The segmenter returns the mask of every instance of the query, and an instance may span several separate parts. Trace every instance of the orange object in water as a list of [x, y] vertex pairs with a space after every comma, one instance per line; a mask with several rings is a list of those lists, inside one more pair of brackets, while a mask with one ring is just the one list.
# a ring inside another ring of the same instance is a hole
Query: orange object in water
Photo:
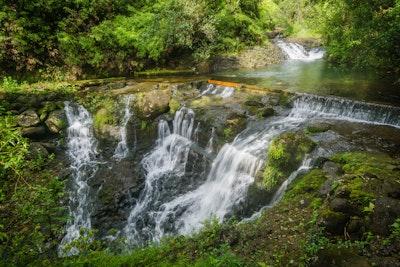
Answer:
[[227, 82], [215, 80], [208, 80], [208, 83], [211, 84], [221, 85], [226, 86], [233, 87], [237, 87], [238, 84], [236, 83], [231, 82]]

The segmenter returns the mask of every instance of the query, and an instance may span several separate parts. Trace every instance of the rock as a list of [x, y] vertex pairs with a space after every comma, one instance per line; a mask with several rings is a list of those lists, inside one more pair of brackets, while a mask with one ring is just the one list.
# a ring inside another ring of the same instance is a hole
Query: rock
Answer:
[[377, 199], [374, 203], [374, 210], [372, 216], [371, 223], [368, 225], [370, 230], [375, 234], [385, 236], [389, 236], [391, 229], [390, 225], [392, 225], [399, 216], [400, 218], [400, 200], [395, 199], [387, 197], [382, 197]]
[[329, 205], [331, 210], [337, 212], [341, 212], [349, 214], [352, 214], [354, 208], [348, 200], [343, 198], [334, 198], [330, 203]]
[[341, 171], [342, 166], [341, 165], [330, 161], [326, 161], [323, 165], [323, 171], [327, 174], [328, 174], [332, 177], [336, 179], [340, 175], [342, 174], [342, 169]]
[[336, 212], [329, 210], [327, 210], [321, 214], [318, 224], [321, 227], [325, 227], [325, 230], [330, 233], [334, 235], [338, 235], [343, 234], [346, 223], [350, 220], [350, 216], [344, 213], [340, 212]]
[[41, 126], [23, 128], [20, 132], [21, 136], [29, 138], [38, 138], [43, 137], [46, 133], [46, 129], [43, 125], [39, 125]]
[[32, 127], [37, 125], [40, 123], [40, 119], [38, 115], [35, 111], [35, 110], [30, 109], [23, 112], [23, 113], [18, 116], [18, 125], [24, 127]]
[[389, 197], [396, 199], [400, 199], [400, 185], [398, 182], [391, 180], [385, 180], [383, 183], [382, 188], [383, 192], [386, 192], [386, 195]]
[[337, 267], [368, 267], [372, 266], [365, 258], [350, 250], [346, 248], [336, 249], [324, 249], [318, 252], [318, 254], [316, 262], [312, 263], [311, 266], [314, 267], [339, 266]]
[[49, 156], [49, 152], [47, 150], [42, 144], [37, 142], [34, 142], [30, 144], [29, 148], [29, 152], [27, 156], [28, 159], [32, 159], [40, 157], [42, 158], [46, 158]]
[[147, 94], [142, 98], [138, 99], [135, 106], [137, 110], [137, 116], [142, 119], [153, 119], [157, 116], [168, 111], [169, 107], [170, 95], [163, 90], [153, 90]]
[[275, 110], [272, 108], [265, 108], [262, 113], [262, 117], [266, 118], [267, 117], [273, 116], [275, 114]]
[[66, 128], [68, 124], [67, 121], [66, 115], [64, 110], [55, 110], [50, 113], [45, 123], [47, 127], [51, 133], [59, 133], [61, 130]]

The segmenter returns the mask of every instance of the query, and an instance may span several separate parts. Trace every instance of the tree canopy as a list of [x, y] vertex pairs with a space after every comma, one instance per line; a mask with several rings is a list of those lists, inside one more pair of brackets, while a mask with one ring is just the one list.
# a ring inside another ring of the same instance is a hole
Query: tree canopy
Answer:
[[216, 54], [237, 52], [247, 46], [260, 45], [268, 43], [266, 33], [277, 27], [284, 28], [287, 35], [314, 36], [322, 36], [330, 58], [341, 65], [350, 65], [359, 68], [371, 67], [391, 71], [399, 72], [399, 20], [400, 8], [399, 0], [372, 0], [366, 1], [344, 0], [217, 0], [143, 0], [139, 1], [123, 0], [82, 0], [50, 1], [1, 0], [0, 13], [0, 75], [12, 75], [18, 73], [38, 73], [43, 78], [62, 77], [66, 73], [76, 76], [89, 72], [100, 73], [107, 76], [130, 73], [137, 70], [168, 65], [178, 58], [190, 57], [190, 61], [199, 62], [207, 59]]

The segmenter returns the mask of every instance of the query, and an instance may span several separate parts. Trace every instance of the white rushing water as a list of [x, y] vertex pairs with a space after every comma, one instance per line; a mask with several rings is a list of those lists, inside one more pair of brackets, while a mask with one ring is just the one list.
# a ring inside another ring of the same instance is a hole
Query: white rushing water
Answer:
[[235, 88], [234, 87], [211, 84], [208, 84], [206, 88], [199, 96], [200, 97], [204, 95], [210, 94], [211, 95], [218, 96], [224, 99], [231, 97], [234, 93], [235, 92]]
[[[231, 211], [233, 207], [245, 200], [248, 186], [254, 182], [254, 176], [261, 166], [265, 158], [268, 147], [273, 138], [283, 132], [297, 127], [303, 120], [296, 118], [281, 117], [251, 134], [239, 136], [230, 144], [225, 144], [220, 151], [212, 164], [211, 169], [204, 182], [200, 183], [194, 190], [186, 191], [171, 197], [162, 203], [160, 201], [160, 185], [167, 174], [169, 175], [172, 170], [180, 172], [185, 170], [175, 161], [185, 162], [182, 151], [190, 148], [190, 140], [180, 135], [176, 136], [180, 141], [176, 143], [169, 140], [170, 135], [166, 123], [160, 121], [159, 130], [159, 136], [157, 148], [147, 155], [143, 161], [144, 166], [147, 171], [146, 183], [144, 191], [137, 204], [132, 211], [128, 219], [128, 223], [124, 232], [130, 245], [144, 244], [146, 240], [158, 242], [165, 236], [173, 234], [187, 234], [197, 230], [202, 226], [202, 222], [214, 215], [221, 223]], [[170, 150], [179, 150], [172, 154], [165, 149], [166, 145]], [[183, 125], [175, 118], [174, 129], [176, 129], [175, 125]], [[144, 217], [151, 218], [151, 224], [147, 221]]]
[[398, 107], [382, 105], [357, 101], [336, 97], [327, 97], [308, 94], [298, 94], [296, 98], [293, 101], [293, 108], [289, 116], [307, 118], [319, 117], [334, 118], [339, 120], [343, 120], [373, 124], [387, 125], [400, 128], [400, 108]]
[[160, 121], [158, 127], [158, 138], [156, 148], [145, 156], [142, 162], [143, 167], [146, 173], [145, 186], [135, 206], [130, 213], [126, 226], [123, 231], [127, 238], [128, 245], [139, 245], [144, 244], [148, 240], [153, 240], [158, 241], [162, 233], [159, 233], [152, 222], [151, 222], [158, 212], [164, 180], [169, 176], [180, 177], [184, 174], [188, 156], [192, 142], [191, 138], [192, 136], [194, 120], [194, 111], [185, 108], [176, 112], [173, 124], [173, 129], [172, 134], [167, 122], [163, 120]]
[[125, 105], [124, 114], [120, 128], [120, 137], [121, 139], [117, 145], [117, 146], [114, 152], [113, 158], [119, 161], [125, 158], [129, 155], [129, 148], [127, 142], [127, 125], [129, 121], [132, 116], [131, 109], [130, 105], [134, 97], [130, 95], [125, 98]]
[[71, 219], [67, 222], [66, 233], [59, 246], [59, 256], [76, 255], [79, 251], [73, 246], [70, 248], [65, 248], [72, 242], [80, 238], [82, 233], [85, 237], [91, 229], [91, 216], [93, 209], [92, 205], [89, 200], [89, 197], [91, 189], [88, 184], [89, 179], [93, 177], [97, 171], [98, 167], [98, 163], [96, 159], [97, 140], [93, 136], [92, 132], [93, 126], [93, 120], [89, 113], [84, 107], [65, 102], [65, 110], [69, 125], [67, 132], [67, 154], [71, 162], [71, 172], [72, 183], [69, 195], [69, 212]]
[[313, 48], [309, 50], [305, 49], [301, 44], [295, 43], [286, 42], [282, 40], [277, 40], [276, 43], [282, 50], [289, 60], [307, 60], [312, 61], [318, 59], [322, 59], [324, 56], [325, 52], [323, 49], [319, 48]]

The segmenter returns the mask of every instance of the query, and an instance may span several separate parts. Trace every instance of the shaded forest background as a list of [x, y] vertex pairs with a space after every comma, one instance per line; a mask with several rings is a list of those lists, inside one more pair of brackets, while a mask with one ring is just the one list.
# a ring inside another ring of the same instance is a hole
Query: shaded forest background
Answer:
[[370, 0], [366, 1], [348, 0], [165, 0], [64, 0], [31, 1], [21, 0], [1, 0], [0, 11], [0, 76], [11, 75], [18, 78], [31, 79], [61, 80], [78, 78], [89, 73], [99, 76], [129, 75], [136, 71], [152, 68], [175, 67], [174, 62], [183, 58], [188, 62], [198, 63], [209, 59], [218, 54], [236, 53], [248, 46], [264, 45], [269, 42], [267, 33], [281, 27], [287, 36], [310, 37], [321, 37], [329, 55], [329, 59], [339, 65], [361, 69], [370, 68], [386, 72], [399, 72], [400, 60], [400, 0]]

